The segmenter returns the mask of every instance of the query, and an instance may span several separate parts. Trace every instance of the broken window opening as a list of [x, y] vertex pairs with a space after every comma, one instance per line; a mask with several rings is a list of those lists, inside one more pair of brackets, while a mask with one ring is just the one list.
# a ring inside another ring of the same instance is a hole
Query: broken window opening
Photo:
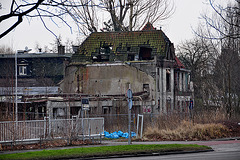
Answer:
[[111, 112], [111, 107], [107, 106], [103, 106], [102, 108], [103, 114], [110, 114]]
[[134, 61], [135, 57], [135, 55], [133, 54], [128, 54], [128, 61]]
[[160, 76], [160, 71], [158, 67], [157, 69], [157, 76], [156, 81], [157, 91], [160, 92], [160, 86], [159, 85], [160, 81], [159, 78], [160, 80], [159, 74]]
[[139, 58], [141, 60], [152, 60], [153, 58], [151, 54], [152, 52], [152, 48], [142, 47], [140, 47]]
[[171, 99], [168, 99], [166, 102], [166, 107], [167, 113], [171, 113]]
[[184, 91], [184, 73], [181, 73], [181, 91]]
[[37, 118], [43, 118], [45, 113], [46, 113], [45, 109], [46, 110], [44, 106], [39, 107], [37, 108], [38, 110], [38, 115], [39, 117]]
[[132, 108], [132, 114], [138, 115], [139, 113], [140, 115], [140, 107], [141, 109], [140, 105], [133, 105]]
[[75, 107], [70, 107], [70, 115], [75, 116], [77, 116], [79, 111], [81, 110], [81, 107], [73, 106]]
[[65, 108], [53, 108], [53, 116], [55, 119], [62, 118], [66, 117], [66, 113]]
[[100, 54], [102, 55], [106, 54], [110, 54], [110, 47], [108, 46], [106, 47], [101, 47], [100, 50]]
[[179, 91], [180, 89], [180, 74], [181, 73], [177, 72], [177, 87]]
[[150, 91], [150, 89], [149, 84], [143, 84], [143, 91], [151, 92]]
[[110, 55], [112, 48], [112, 46], [108, 45], [104, 45], [104, 46], [99, 48], [99, 50], [97, 54], [92, 56], [92, 61], [95, 62], [106, 62], [110, 60]]
[[169, 91], [171, 90], [171, 74], [170, 69], [166, 69], [166, 90]]

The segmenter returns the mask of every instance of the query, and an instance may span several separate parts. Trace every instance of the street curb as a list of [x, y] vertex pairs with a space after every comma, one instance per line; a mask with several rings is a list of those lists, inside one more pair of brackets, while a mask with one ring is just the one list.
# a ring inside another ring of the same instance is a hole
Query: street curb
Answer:
[[225, 141], [236, 140], [240, 140], [240, 137], [232, 137], [228, 138], [223, 138], [211, 140], [212, 141]]
[[84, 160], [88, 160], [101, 159], [106, 159], [121, 158], [136, 157], [153, 156], [169, 155], [178, 154], [188, 154], [193, 153], [210, 152], [215, 150], [212, 149], [209, 149], [207, 150], [190, 151], [184, 151], [168, 152], [163, 152], [149, 153], [145, 153], [129, 154], [122, 155], [106, 156], [102, 156], [86, 157], [82, 157], [76, 158], [74, 159], [78, 159], [80, 158]]
[[94, 156], [90, 157], [92, 156], [86, 157], [73, 157], [61, 158], [57, 158], [60, 159], [66, 159], [79, 160], [77, 159], [86, 160], [102, 159], [106, 159], [121, 158], [136, 157], [153, 156], [169, 155], [178, 154], [189, 154], [193, 153], [210, 152], [215, 150], [212, 149], [209, 149], [205, 150], [189, 151], [183, 151], [167, 152], [161, 152], [145, 153], [128, 154], [108, 156], [107, 155], [105, 156]]

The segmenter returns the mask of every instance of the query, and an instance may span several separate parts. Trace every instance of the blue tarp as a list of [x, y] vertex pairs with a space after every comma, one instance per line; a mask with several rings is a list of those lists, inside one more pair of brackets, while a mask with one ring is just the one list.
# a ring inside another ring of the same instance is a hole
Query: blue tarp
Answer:
[[[123, 137], [124, 138], [128, 138], [128, 135], [130, 135], [126, 132], [124, 133], [121, 131], [116, 132], [116, 131], [112, 133], [110, 133], [106, 131], [104, 131], [105, 138], [116, 139]], [[135, 132], [131, 132], [131, 137], [136, 137], [136, 133]]]

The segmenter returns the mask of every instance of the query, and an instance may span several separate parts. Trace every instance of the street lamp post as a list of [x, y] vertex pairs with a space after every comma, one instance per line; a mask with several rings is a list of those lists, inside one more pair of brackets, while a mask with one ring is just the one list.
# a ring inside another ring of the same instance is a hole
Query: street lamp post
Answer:
[[18, 66], [17, 68], [17, 53], [19, 52], [16, 52], [15, 55], [15, 120], [17, 124], [18, 118], [18, 109], [17, 96], [18, 96], [17, 91], [17, 72], [18, 74], [17, 70]]

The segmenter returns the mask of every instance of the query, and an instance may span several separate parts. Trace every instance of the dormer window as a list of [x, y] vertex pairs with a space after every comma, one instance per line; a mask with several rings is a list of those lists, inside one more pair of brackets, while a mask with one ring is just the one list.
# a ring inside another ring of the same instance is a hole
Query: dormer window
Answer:
[[106, 62], [110, 60], [110, 55], [112, 50], [112, 46], [107, 45], [105, 44], [104, 46], [99, 48], [97, 53], [92, 54], [92, 58], [93, 62]]
[[142, 47], [140, 47], [139, 58], [141, 60], [152, 60], [153, 59], [152, 54], [152, 48]]
[[23, 60], [19, 61], [18, 66], [18, 75], [20, 76], [24, 76], [28, 75], [28, 62], [27, 61], [22, 59]]
[[22, 65], [20, 66], [19, 67], [19, 75], [22, 76], [27, 75], [27, 66], [23, 65]]

